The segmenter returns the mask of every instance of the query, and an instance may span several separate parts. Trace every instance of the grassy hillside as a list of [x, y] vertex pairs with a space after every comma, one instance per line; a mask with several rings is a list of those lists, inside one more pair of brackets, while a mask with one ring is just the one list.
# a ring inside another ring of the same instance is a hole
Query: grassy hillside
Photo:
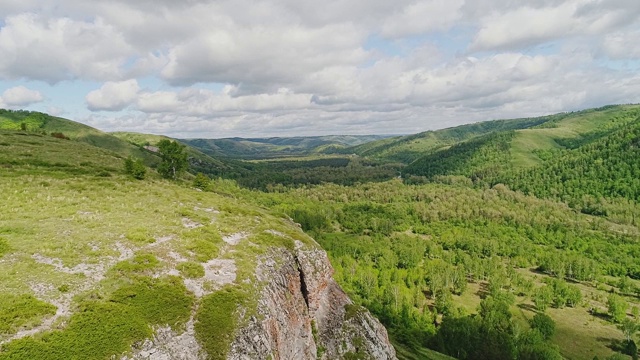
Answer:
[[354, 154], [377, 159], [402, 162], [408, 164], [426, 155], [427, 156], [439, 150], [445, 150], [452, 146], [487, 134], [514, 130], [516, 134], [511, 144], [511, 162], [515, 168], [525, 167], [541, 164], [541, 159], [537, 152], [566, 147], [564, 141], [589, 137], [596, 133], [601, 133], [613, 129], [637, 118], [640, 114], [640, 105], [615, 105], [569, 113], [561, 113], [544, 117], [489, 121], [411, 135], [368, 142], [357, 146], [344, 148], [333, 151], [339, 153]]
[[542, 164], [548, 152], [558, 149], [573, 148], [606, 135], [627, 124], [634, 121], [640, 117], [640, 105], [622, 105], [618, 106], [609, 106], [597, 109], [592, 109], [568, 114], [562, 118], [553, 120], [534, 128], [518, 130], [511, 146], [511, 161], [515, 168], [524, 168]]
[[43, 113], [24, 111], [13, 111], [0, 109], [0, 129], [11, 130], [19, 130], [24, 127], [26, 131], [35, 133], [46, 134], [56, 133], [62, 136], [75, 140], [84, 142], [97, 147], [111, 151], [125, 157], [130, 155], [144, 160], [147, 165], [152, 165], [158, 163], [158, 157], [151, 153], [140, 149], [133, 145], [116, 137], [86, 125], [65, 119], [51, 116]]
[[201, 346], [223, 357], [228, 349], [230, 336], [239, 322], [239, 312], [251, 317], [255, 310], [254, 294], [261, 289], [254, 276], [257, 257], [273, 247], [291, 247], [293, 239], [310, 244], [309, 238], [289, 222], [264, 209], [231, 194], [241, 191], [228, 181], [216, 182], [214, 188], [221, 193], [205, 192], [150, 176], [144, 181], [135, 180], [123, 174], [123, 159], [119, 154], [81, 142], [61, 139], [31, 131], [0, 130], [0, 262], [0, 359], [108, 359], [130, 354], [131, 345], [141, 343], [158, 329], [193, 338], [184, 352], [196, 353]]
[[[401, 359], [448, 359], [434, 350], [461, 359], [603, 359], [633, 350], [630, 346], [640, 339], [631, 326], [640, 322], [640, 106], [626, 104], [538, 118], [490, 122], [384, 140], [340, 149], [341, 144], [318, 145], [310, 138], [201, 141], [249, 156], [261, 150], [268, 154], [264, 160], [225, 160], [224, 180], [211, 181], [205, 192], [162, 180], [152, 171], [145, 181], [136, 181], [122, 173], [124, 154], [83, 142], [52, 137], [47, 126], [76, 135], [88, 130], [35, 113], [4, 112], [0, 133], [0, 170], [0, 200], [0, 344], [0, 359], [48, 358], [117, 357], [132, 344], [150, 336], [150, 329], [167, 325], [181, 333], [204, 331], [220, 335], [205, 345], [208, 349], [224, 349], [235, 320], [221, 313], [252, 313], [252, 277], [255, 255], [264, 253], [269, 246], [290, 246], [290, 238], [310, 241], [303, 231], [313, 236], [329, 252], [336, 279], [357, 305], [365, 306], [385, 324]], [[133, 147], [159, 141], [162, 137], [121, 132], [118, 137]], [[229, 271], [231, 261], [235, 278], [216, 283], [202, 280], [202, 271]], [[209, 326], [189, 328], [199, 318], [218, 319]], [[196, 293], [183, 279], [200, 278]], [[244, 240], [235, 246], [224, 240], [239, 236]], [[347, 154], [310, 154], [319, 149]], [[280, 217], [292, 218], [301, 228], [293, 226]], [[401, 170], [406, 179], [395, 179]]]

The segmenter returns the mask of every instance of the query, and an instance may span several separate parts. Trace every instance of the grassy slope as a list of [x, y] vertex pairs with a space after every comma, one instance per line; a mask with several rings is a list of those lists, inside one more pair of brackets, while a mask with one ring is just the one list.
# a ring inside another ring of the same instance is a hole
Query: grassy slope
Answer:
[[32, 132], [45, 133], [49, 134], [54, 132], [61, 133], [72, 139], [84, 142], [97, 147], [112, 151], [124, 157], [132, 156], [144, 159], [145, 163], [149, 165], [158, 163], [158, 157], [131, 144], [116, 137], [86, 125], [69, 120], [40, 113], [20, 112], [11, 113], [3, 112], [0, 115], [0, 129], [11, 129], [16, 130], [20, 129], [20, 124], [24, 122], [28, 124], [27, 130]]
[[542, 164], [542, 160], [536, 151], [545, 151], [564, 148], [557, 140], [579, 139], [591, 133], [602, 132], [621, 126], [637, 118], [640, 109], [640, 105], [623, 105], [583, 111], [572, 114], [558, 121], [553, 121], [553, 127], [547, 128], [542, 127], [520, 130], [516, 131], [516, 136], [512, 142], [511, 153], [513, 166], [517, 168], [524, 168]]
[[[0, 329], [0, 342], [10, 339], [18, 331], [38, 326], [54, 312], [49, 304], [54, 304], [60, 312], [52, 325], [63, 330], [51, 331], [44, 329], [38, 335], [3, 344], [0, 359], [17, 359], [108, 358], [122, 353], [133, 343], [150, 336], [150, 326], [169, 324], [179, 333], [198, 302], [184, 287], [181, 280], [166, 274], [177, 266], [176, 256], [198, 263], [219, 257], [235, 260], [237, 278], [228, 288], [234, 289], [233, 303], [219, 305], [238, 307], [237, 299], [251, 297], [253, 287], [245, 283], [253, 278], [256, 256], [271, 246], [288, 246], [290, 240], [268, 234], [265, 230], [275, 230], [293, 238], [308, 242], [308, 237], [295, 227], [263, 210], [233, 196], [199, 191], [158, 179], [151, 174], [148, 180], [136, 181], [122, 175], [122, 159], [112, 152], [72, 140], [63, 140], [31, 132], [0, 130], [0, 237], [4, 248], [0, 257], [0, 298], [6, 299], [9, 294], [23, 296], [20, 305], [0, 306], [0, 320], [10, 316], [12, 323]], [[223, 236], [245, 231], [249, 237], [223, 256]], [[236, 323], [230, 316], [216, 316], [217, 308], [208, 307], [206, 295], [198, 316], [203, 319], [210, 317]], [[208, 335], [206, 347], [225, 350], [225, 343]], [[216, 184], [216, 189], [230, 193], [238, 191], [225, 181]]]

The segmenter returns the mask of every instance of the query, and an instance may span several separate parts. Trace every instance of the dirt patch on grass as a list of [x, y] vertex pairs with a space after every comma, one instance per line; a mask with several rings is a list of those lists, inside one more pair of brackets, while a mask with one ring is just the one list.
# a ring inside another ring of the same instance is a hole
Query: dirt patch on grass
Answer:
[[185, 228], [190, 229], [194, 229], [203, 226], [203, 225], [197, 222], [185, 217], [183, 217], [182, 220], [182, 224]]
[[203, 264], [205, 272], [204, 277], [197, 279], [184, 279], [185, 286], [198, 297], [201, 297], [211, 293], [227, 284], [233, 283], [236, 279], [236, 274], [237, 268], [234, 259], [213, 259]]
[[129, 355], [121, 357], [121, 360], [172, 360], [176, 359], [203, 360], [206, 358], [195, 336], [193, 315], [186, 325], [186, 329], [182, 334], [178, 334], [168, 326], [157, 328], [153, 338], [145, 340], [140, 349], [134, 351]]

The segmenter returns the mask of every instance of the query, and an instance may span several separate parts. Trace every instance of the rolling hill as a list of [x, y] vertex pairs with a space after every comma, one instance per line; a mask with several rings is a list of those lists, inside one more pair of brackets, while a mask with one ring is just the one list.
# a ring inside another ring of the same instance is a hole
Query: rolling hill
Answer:
[[280, 157], [310, 155], [318, 153], [334, 152], [336, 149], [340, 149], [380, 139], [386, 137], [376, 135], [354, 136], [347, 135], [341, 136], [294, 137], [250, 138], [197, 139], [182, 139], [179, 141], [199, 149], [209, 155], [235, 158], [252, 159], [278, 158]]
[[151, 153], [107, 133], [83, 124], [69, 120], [37, 112], [4, 110], [0, 108], [0, 129], [11, 130], [19, 130], [23, 128], [27, 131], [45, 134], [57, 134], [61, 137], [65, 137], [82, 142], [104, 149], [114, 152], [124, 157], [131, 156], [144, 159], [145, 163], [150, 166], [158, 163], [158, 157]]

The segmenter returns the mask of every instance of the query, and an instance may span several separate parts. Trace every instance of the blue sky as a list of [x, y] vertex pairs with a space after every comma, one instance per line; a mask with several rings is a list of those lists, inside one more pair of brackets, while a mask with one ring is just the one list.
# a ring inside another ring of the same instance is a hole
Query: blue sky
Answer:
[[640, 3], [636, 0], [475, 0], [426, 0], [422, 1], [336, 0], [321, 2], [304, 0], [146, 1], [6, 0], [0, 7], [0, 107], [41, 111], [75, 120], [108, 131], [136, 131], [180, 137], [277, 136], [337, 134], [389, 134], [410, 133], [493, 119], [534, 116], [618, 103], [639, 103], [640, 88]]

